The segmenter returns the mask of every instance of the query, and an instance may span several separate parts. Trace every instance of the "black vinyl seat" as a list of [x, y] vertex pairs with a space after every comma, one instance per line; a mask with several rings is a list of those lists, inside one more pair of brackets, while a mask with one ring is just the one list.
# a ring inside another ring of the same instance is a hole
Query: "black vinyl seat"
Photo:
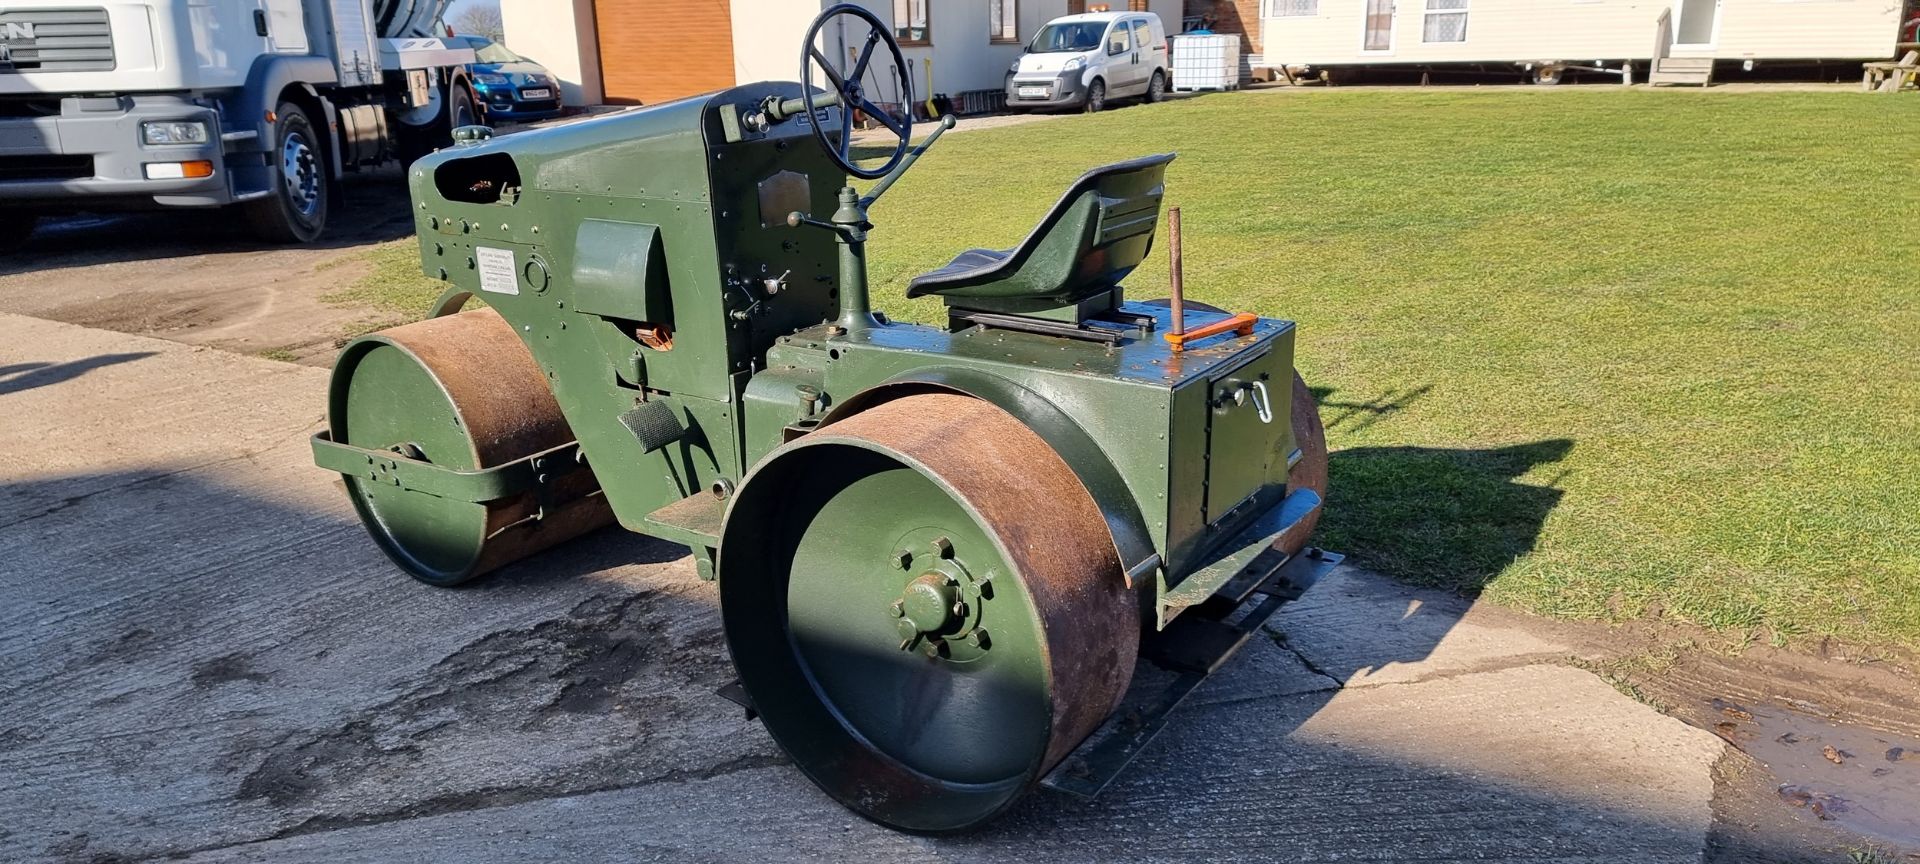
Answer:
[[942, 295], [950, 306], [1019, 314], [1061, 307], [1113, 289], [1142, 261], [1151, 248], [1164, 189], [1164, 171], [1176, 155], [1168, 153], [1112, 164], [1088, 172], [1075, 181], [1018, 247], [1006, 250], [970, 249], [945, 266], [911, 279], [906, 296]]

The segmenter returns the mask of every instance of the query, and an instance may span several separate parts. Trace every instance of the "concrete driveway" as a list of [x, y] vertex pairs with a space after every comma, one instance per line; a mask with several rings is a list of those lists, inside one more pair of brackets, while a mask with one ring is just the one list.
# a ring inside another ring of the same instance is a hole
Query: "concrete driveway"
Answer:
[[357, 280], [371, 269], [360, 254], [373, 245], [413, 235], [406, 185], [398, 168], [348, 176], [322, 241], [315, 246], [271, 246], [256, 241], [247, 233], [238, 210], [191, 210], [49, 217], [23, 247], [0, 256], [0, 311], [254, 354], [267, 353], [320, 365], [329, 364], [342, 334], [363, 331], [382, 317], [366, 309], [326, 302], [322, 297]]
[[1641, 705], [1566, 662], [1580, 650], [1451, 596], [1422, 592], [1346, 568], [1281, 614], [1097, 803], [1038, 793], [986, 831], [946, 840], [895, 834], [861, 821], [813, 789], [757, 725], [712, 693], [731, 677], [711, 592], [678, 547], [608, 531], [460, 590], [429, 589], [399, 576], [366, 539], [331, 477], [310, 466], [306, 436], [322, 422], [325, 371], [170, 342], [0, 313], [0, 731], [0, 861], [55, 861], [914, 860], [1081, 861], [1149, 860], [1699, 862], [1711, 828], [1720, 740]]

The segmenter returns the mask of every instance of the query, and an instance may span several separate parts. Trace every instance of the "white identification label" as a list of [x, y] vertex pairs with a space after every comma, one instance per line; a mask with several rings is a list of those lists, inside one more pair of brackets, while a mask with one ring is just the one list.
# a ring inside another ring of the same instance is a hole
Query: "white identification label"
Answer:
[[476, 261], [480, 279], [480, 288], [487, 292], [512, 295], [518, 295], [518, 270], [513, 250], [480, 247], [476, 247]]

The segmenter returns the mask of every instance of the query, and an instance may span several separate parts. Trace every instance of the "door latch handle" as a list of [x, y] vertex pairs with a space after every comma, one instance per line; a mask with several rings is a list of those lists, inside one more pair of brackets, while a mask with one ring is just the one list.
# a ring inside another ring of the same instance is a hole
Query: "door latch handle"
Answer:
[[1273, 419], [1268, 392], [1264, 381], [1253, 381], [1250, 386], [1253, 394], [1254, 406], [1260, 419], [1263, 424], [1271, 424]]

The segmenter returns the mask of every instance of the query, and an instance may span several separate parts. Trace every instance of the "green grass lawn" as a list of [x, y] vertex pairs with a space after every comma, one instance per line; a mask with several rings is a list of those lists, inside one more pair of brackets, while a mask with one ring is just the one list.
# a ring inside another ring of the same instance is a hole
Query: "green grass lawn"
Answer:
[[[1299, 367], [1320, 393], [1334, 453], [1332, 493], [1320, 542], [1378, 570], [1556, 617], [1611, 620], [1658, 616], [1776, 642], [1825, 636], [1920, 646], [1920, 115], [1910, 99], [1849, 93], [1729, 93], [1586, 87], [1554, 90], [1348, 91], [1230, 94], [949, 137], [874, 210], [872, 261], [877, 303], [902, 319], [935, 320], [937, 304], [902, 299], [903, 281], [970, 246], [1012, 246], [1075, 175], [1100, 162], [1175, 150], [1167, 199], [1185, 210], [1189, 297], [1299, 322]], [[1136, 299], [1166, 294], [1164, 242], [1127, 287]]]

